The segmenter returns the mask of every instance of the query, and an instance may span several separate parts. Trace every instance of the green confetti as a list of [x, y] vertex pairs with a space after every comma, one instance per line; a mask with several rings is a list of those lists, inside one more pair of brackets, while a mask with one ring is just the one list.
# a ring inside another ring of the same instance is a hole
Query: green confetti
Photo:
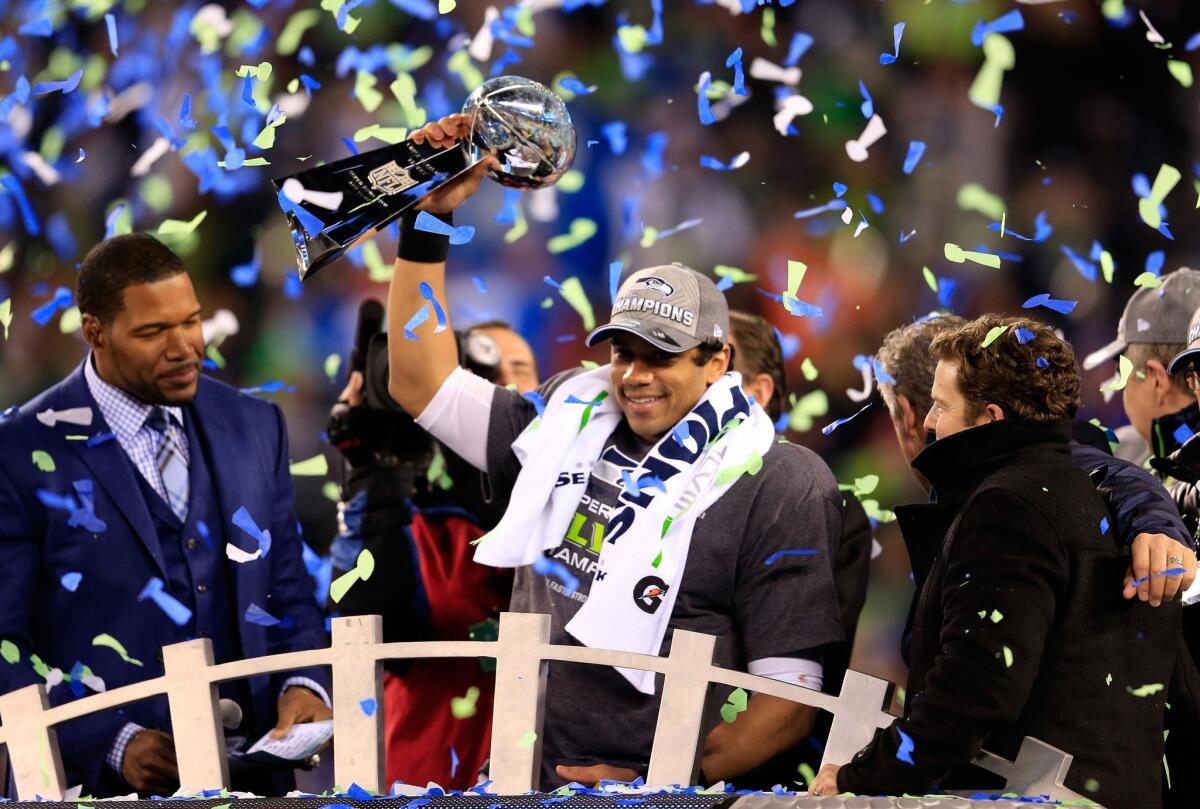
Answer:
[[0, 252], [0, 274], [4, 273], [11, 269], [13, 265], [15, 256], [15, 243], [9, 242]]
[[275, 130], [286, 121], [286, 116], [281, 115], [278, 119], [265, 126], [263, 130], [258, 134], [252, 142], [252, 145], [259, 149], [265, 150], [273, 147], [275, 143]]
[[289, 470], [293, 476], [323, 476], [328, 474], [328, 462], [326, 457], [322, 453], [305, 460], [291, 463]]
[[332, 481], [328, 481], [323, 485], [322, 492], [323, 496], [327, 499], [335, 503], [340, 501], [340, 493], [337, 484]]
[[346, 572], [331, 583], [330, 588], [330, 597], [336, 604], [340, 601], [354, 584], [361, 580], [368, 580], [374, 572], [375, 564], [374, 557], [370, 550], [364, 548], [357, 557], [355, 568]]
[[368, 271], [369, 280], [376, 283], [385, 283], [390, 282], [394, 269], [394, 264], [390, 264], [385, 261], [378, 245], [374, 239], [368, 239], [363, 245], [362, 256], [364, 264]]
[[806, 357], [803, 361], [801, 367], [802, 374], [805, 380], [810, 382], [816, 380], [820, 373], [813, 363], [811, 359]]
[[793, 260], [788, 260], [787, 268], [788, 280], [788, 285], [786, 293], [792, 297], [796, 297], [800, 286], [807, 270], [807, 266], [804, 262]]
[[41, 472], [54, 472], [56, 469], [56, 465], [52, 457], [48, 452], [41, 450], [35, 450], [32, 454], [32, 462]]
[[1002, 621], [1004, 617], [1000, 611], [993, 609], [990, 614], [990, 620], [994, 623], [998, 623]]
[[1085, 790], [1093, 793], [1099, 790], [1100, 784], [1097, 779], [1090, 777], [1085, 779], [1084, 786]]
[[774, 8], [768, 6], [763, 9], [762, 18], [762, 24], [760, 34], [762, 39], [765, 44], [772, 48], [777, 46], [777, 41], [774, 30], [775, 22], [775, 17]]
[[599, 367], [598, 363], [588, 360], [581, 360], [580, 365], [584, 368], [589, 370], [593, 370]]
[[1164, 688], [1164, 684], [1160, 683], [1151, 683], [1134, 688], [1127, 686], [1126, 689], [1128, 693], [1136, 697], [1146, 697], [1161, 692]]
[[62, 312], [59, 322], [59, 329], [62, 334], [73, 334], [81, 328], [81, 313], [78, 306], [71, 306]]
[[668, 517], [664, 519], [661, 531], [660, 539], [664, 537], [668, 531], [674, 519], [673, 517]]
[[978, 183], [971, 182], [963, 185], [959, 190], [957, 196], [957, 203], [961, 210], [978, 212], [994, 220], [999, 220], [1006, 211], [1006, 206], [1001, 197], [988, 191]]
[[114, 637], [106, 633], [102, 633], [93, 638], [92, 645], [109, 648], [115, 651], [125, 662], [140, 667], [144, 666], [142, 662], [129, 656], [124, 646]]
[[151, 175], [145, 179], [139, 190], [139, 196], [144, 203], [155, 212], [160, 214], [165, 212], [169, 207], [173, 198], [173, 192], [170, 180], [161, 175]]
[[880, 480], [878, 475], [871, 474], [855, 479], [852, 491], [855, 497], [860, 498], [872, 494], [876, 489]]
[[547, 244], [547, 250], [552, 254], [562, 253], [577, 247], [593, 237], [597, 233], [598, 227], [595, 221], [588, 218], [581, 217], [573, 220], [570, 224], [568, 233], [552, 237]]
[[522, 209], [519, 204], [516, 207], [516, 219], [514, 223], [505, 234], [504, 238], [505, 244], [513, 244], [528, 232], [528, 224]]
[[358, 99], [366, 112], [373, 113], [379, 107], [383, 100], [383, 94], [375, 88], [378, 80], [374, 74], [366, 71], [359, 70], [356, 74], [355, 86], [353, 95]]
[[1000, 257], [994, 254], [974, 251], [968, 251], [953, 243], [944, 243], [944, 254], [946, 259], [952, 262], [961, 264], [969, 260], [975, 263], [995, 269], [1000, 268]]
[[1011, 42], [1006, 37], [993, 33], [985, 37], [982, 46], [984, 62], [968, 91], [968, 98], [974, 105], [990, 111], [999, 105], [1004, 75], [1005, 71], [1015, 66], [1015, 50]]
[[1118, 378], [1103, 385], [1098, 389], [1102, 392], [1115, 391], [1124, 389], [1126, 386], [1133, 367], [1133, 362], [1123, 355], [1118, 357], [1119, 373]]
[[0, 302], [0, 326], [3, 327], [5, 340], [9, 340], [9, 330], [13, 319], [12, 304], [12, 300], [7, 298]]
[[570, 169], [555, 183], [555, 187], [562, 193], [574, 193], [578, 191], [583, 187], [586, 178], [582, 171], [575, 169]]
[[803, 780], [802, 785], [810, 784], [815, 778], [815, 773], [812, 768], [808, 763], [801, 763], [798, 767], [798, 772]]
[[193, 233], [206, 216], [208, 211], [202, 211], [190, 221], [186, 221], [170, 219], [163, 221], [156, 232], [158, 236], [184, 235]]
[[762, 468], [762, 454], [756, 450], [753, 449], [746, 463], [722, 469], [719, 473], [717, 482], [720, 487], [736, 480], [744, 474], [748, 474], [752, 476], [756, 475]]
[[475, 716], [477, 712], [477, 706], [476, 704], [481, 692], [477, 686], [470, 686], [467, 691], [465, 696], [451, 698], [450, 704], [451, 712], [454, 718], [460, 720], [469, 718]]
[[735, 721], [738, 715], [747, 709], [748, 696], [745, 690], [741, 688], [736, 688], [730, 695], [725, 705], [723, 705], [720, 712], [723, 719], [726, 723], [731, 723]]
[[1160, 167], [1152, 186], [1150, 195], [1139, 200], [1138, 210], [1143, 221], [1151, 228], [1157, 229], [1162, 223], [1159, 206], [1183, 176], [1178, 169], [1164, 162]]
[[0, 657], [6, 662], [10, 664], [14, 664], [20, 661], [21, 657], [19, 648], [11, 640], [5, 639], [0, 642]]
[[1159, 276], [1151, 272], [1147, 271], [1138, 275], [1134, 281], [1134, 286], [1152, 289], [1161, 286], [1162, 280]]
[[1005, 664], [1007, 668], [1011, 668], [1013, 661], [1013, 654], [1010, 648], [1006, 645], [1001, 648], [1003, 648], [1003, 653]]
[[447, 62], [447, 69], [460, 77], [466, 90], [472, 91], [485, 81], [481, 71], [472, 63], [467, 49], [463, 48], [454, 53]]
[[1185, 88], [1190, 88], [1193, 83], [1193, 72], [1189, 63], [1179, 60], [1172, 59], [1167, 61], [1167, 67], [1172, 76]]
[[590, 332], [596, 325], [594, 312], [579, 279], [575, 276], [566, 279], [561, 285], [560, 295], [579, 315], [583, 322], [584, 330]]
[[1115, 268], [1115, 262], [1110, 252], [1106, 250], [1102, 250], [1099, 261], [1103, 277], [1106, 283], [1111, 284], [1114, 276]]
[[829, 405], [827, 394], [822, 390], [817, 389], [797, 399], [793, 394], [789, 394], [792, 406], [789, 416], [789, 429], [798, 432], [806, 432], [812, 429], [816, 419], [828, 415]]
[[647, 43], [647, 31], [642, 25], [625, 25], [619, 27], [617, 31], [618, 38], [623, 49], [626, 53], [633, 54], [640, 53], [645, 47]]
[[298, 49], [304, 33], [319, 23], [320, 15], [316, 9], [304, 9], [293, 14], [288, 20], [276, 40], [275, 45], [276, 52], [284, 57], [295, 53]]
[[252, 77], [259, 80], [264, 81], [270, 77], [273, 69], [270, 62], [265, 61], [256, 66], [250, 65], [242, 65], [236, 69], [236, 76], [240, 78]]
[[999, 326], [991, 328], [985, 337], [981, 345], [982, 348], [987, 348], [1009, 329], [1009, 325]]
[[740, 283], [753, 282], [758, 280], [758, 275], [745, 272], [742, 268], [726, 265], [716, 265], [714, 268], [714, 274], [720, 278], [730, 277], [734, 284]]
[[336, 381], [342, 362], [342, 358], [340, 354], [335, 354], [328, 355], [324, 362], [324, 371], [327, 377], [332, 382]]
[[1111, 673], [1106, 674], [1106, 686], [1111, 686], [1111, 684], [1113, 680]]
[[418, 105], [417, 98], [417, 89], [415, 81], [410, 74], [401, 71], [390, 85], [389, 88], [401, 107], [405, 123], [411, 127], [421, 127], [426, 123], [427, 117], [426, 110]]
[[406, 139], [409, 130], [403, 127], [384, 127], [379, 124], [373, 124], [356, 130], [353, 136], [354, 142], [360, 143], [373, 137], [385, 143], [396, 144]]
[[537, 733], [531, 730], [525, 733], [517, 743], [519, 747], [527, 749], [532, 748], [537, 739]]
[[922, 271], [923, 277], [926, 283], [934, 293], [938, 293], [938, 283], [935, 275], [928, 266], [923, 266]]

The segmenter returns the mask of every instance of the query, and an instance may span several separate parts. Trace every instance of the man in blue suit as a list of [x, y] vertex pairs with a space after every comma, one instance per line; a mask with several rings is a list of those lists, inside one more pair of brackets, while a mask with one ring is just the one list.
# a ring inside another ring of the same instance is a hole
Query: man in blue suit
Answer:
[[[150, 235], [130, 233], [98, 244], [82, 263], [77, 296], [90, 354], [74, 373], [0, 421], [0, 641], [0, 692], [45, 682], [52, 705], [163, 674], [161, 646], [198, 637], [211, 638], [217, 663], [324, 646], [328, 643], [304, 564], [294, 513], [285, 420], [278, 407], [199, 375], [202, 355], [201, 308], [180, 258]], [[60, 725], [58, 737], [69, 780], [98, 796], [129, 792], [170, 794], [179, 784], [166, 699], [162, 696]], [[247, 733], [260, 733], [274, 726], [280, 735], [294, 723], [331, 718], [324, 670], [315, 669], [224, 684], [220, 694], [242, 706]]]

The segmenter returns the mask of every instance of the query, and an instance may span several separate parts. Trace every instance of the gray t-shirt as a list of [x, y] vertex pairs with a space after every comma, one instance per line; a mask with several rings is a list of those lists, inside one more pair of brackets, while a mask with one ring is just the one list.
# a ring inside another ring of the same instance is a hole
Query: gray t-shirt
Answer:
[[[820, 659], [821, 647], [843, 638], [831, 566], [841, 528], [842, 499], [831, 471], [814, 452], [792, 444], [776, 444], [764, 455], [762, 468], [755, 476], [743, 475], [722, 497], [697, 519], [680, 587], [660, 654], [669, 655], [672, 629], [679, 628], [718, 636], [717, 664], [745, 672], [748, 661], [787, 656]], [[549, 671], [543, 738], [541, 789], [562, 784], [554, 765], [608, 764], [633, 769], [644, 776], [651, 750], [662, 683], [659, 676], [655, 696], [642, 695], [612, 667], [552, 662]], [[565, 565], [579, 580], [578, 590], [569, 597], [559, 579], [534, 572], [531, 565], [516, 570], [510, 609], [516, 612], [550, 614], [552, 621], [551, 644], [579, 645], [564, 629], [588, 596], [609, 516], [622, 489], [621, 469], [632, 471], [652, 445], [636, 437], [622, 418], [592, 470], [584, 494], [560, 546], [545, 555]], [[487, 470], [493, 491], [506, 497], [522, 468], [510, 446], [537, 414], [534, 404], [509, 390], [495, 389], [487, 436]], [[706, 732], [720, 720], [718, 711], [730, 690], [713, 689], [706, 712]], [[813, 549], [812, 555], [784, 555], [768, 566], [765, 561], [780, 550]], [[565, 377], [559, 374], [540, 390], [545, 396]]]

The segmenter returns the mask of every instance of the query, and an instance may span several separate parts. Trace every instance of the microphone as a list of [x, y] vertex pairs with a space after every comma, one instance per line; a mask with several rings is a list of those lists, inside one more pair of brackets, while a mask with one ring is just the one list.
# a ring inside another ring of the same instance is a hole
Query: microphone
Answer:
[[219, 707], [222, 726], [227, 731], [236, 730], [241, 724], [243, 717], [243, 710], [239, 704], [232, 699], [224, 698], [219, 699]]

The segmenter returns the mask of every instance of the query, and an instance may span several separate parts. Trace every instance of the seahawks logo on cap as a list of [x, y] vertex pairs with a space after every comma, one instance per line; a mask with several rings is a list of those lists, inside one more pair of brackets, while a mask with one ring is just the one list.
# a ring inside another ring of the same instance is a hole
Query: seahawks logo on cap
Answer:
[[674, 288], [664, 280], [656, 276], [649, 276], [640, 279], [634, 284], [634, 288], [641, 287], [645, 287], [661, 293], [664, 297], [668, 297], [674, 294]]

